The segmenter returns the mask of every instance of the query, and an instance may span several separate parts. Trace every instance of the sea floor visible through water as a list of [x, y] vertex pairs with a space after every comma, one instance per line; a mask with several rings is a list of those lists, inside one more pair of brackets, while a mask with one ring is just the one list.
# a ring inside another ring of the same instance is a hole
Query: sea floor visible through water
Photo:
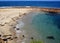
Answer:
[[[31, 39], [32, 36], [34, 39], [35, 40], [39, 40], [43, 42], [44, 43], [60, 43], [60, 27], [59, 29], [60, 24], [59, 26], [60, 22], [59, 23], [60, 19], [60, 13], [55, 13], [41, 12], [32, 12], [30, 13], [25, 16], [20, 20], [17, 22], [21, 22], [21, 20], [24, 25], [21, 29], [20, 27], [20, 29], [24, 30], [25, 34], [25, 41], [24, 39], [25, 43], [30, 43]], [[52, 39], [47, 38], [48, 36], [52, 36], [54, 38], [50, 38]], [[20, 25], [20, 24], [19, 23], [19, 25]]]

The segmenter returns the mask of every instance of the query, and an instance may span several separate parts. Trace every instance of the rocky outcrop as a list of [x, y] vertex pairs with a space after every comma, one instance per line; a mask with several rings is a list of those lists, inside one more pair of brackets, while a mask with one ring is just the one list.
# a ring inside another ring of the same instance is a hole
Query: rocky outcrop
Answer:
[[41, 10], [46, 12], [53, 13], [60, 13], [60, 9], [54, 8], [40, 8]]

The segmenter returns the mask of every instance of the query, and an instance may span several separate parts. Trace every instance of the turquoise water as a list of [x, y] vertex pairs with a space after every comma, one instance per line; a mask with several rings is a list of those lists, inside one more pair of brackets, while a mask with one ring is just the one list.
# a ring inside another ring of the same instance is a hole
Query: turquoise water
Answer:
[[[42, 14], [39, 14], [34, 17], [33, 18], [32, 24], [33, 24], [35, 28], [38, 32], [38, 34], [39, 32], [45, 42], [48, 43], [60, 43], [60, 39], [59, 41], [60, 37], [60, 32], [58, 28], [54, 23], [54, 21], [53, 16], [46, 15]], [[55, 37], [55, 40], [50, 40], [46, 39], [47, 36], [51, 36]]]
[[[34, 37], [35, 40], [42, 40], [43, 42], [44, 43], [60, 43], [60, 26], [59, 28], [60, 24], [60, 15], [56, 13], [52, 13], [40, 12], [32, 12], [34, 13], [30, 13], [21, 20], [25, 23], [23, 24], [25, 24], [23, 28], [21, 29], [24, 29], [26, 32], [27, 37], [26, 42], [27, 43], [30, 41], [30, 37]], [[47, 39], [47, 36], [53, 36], [55, 38], [53, 39]]]

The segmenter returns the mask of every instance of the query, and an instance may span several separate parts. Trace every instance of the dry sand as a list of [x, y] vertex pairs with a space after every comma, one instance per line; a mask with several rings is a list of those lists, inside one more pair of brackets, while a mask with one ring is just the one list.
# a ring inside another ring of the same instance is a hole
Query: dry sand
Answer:
[[[13, 27], [16, 26], [18, 19], [20, 19], [27, 14], [31, 12], [39, 10], [40, 9], [37, 9], [33, 8], [35, 9], [31, 8], [0, 8], [0, 34], [3, 36], [4, 35], [12, 35], [12, 37], [16, 36], [16, 33]], [[7, 42], [9, 43], [16, 43], [16, 41], [14, 40], [10, 41]], [[3, 37], [2, 37], [2, 38], [3, 38]]]

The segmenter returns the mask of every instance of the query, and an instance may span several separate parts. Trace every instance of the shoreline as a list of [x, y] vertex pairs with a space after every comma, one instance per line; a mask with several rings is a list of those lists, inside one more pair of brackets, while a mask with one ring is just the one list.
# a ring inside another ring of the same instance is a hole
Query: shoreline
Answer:
[[34, 8], [49, 8], [56, 9], [60, 9], [60, 8], [56, 7], [46, 7], [42, 6], [44, 7], [40, 6], [0, 6], [0, 8], [29, 8], [27, 7]]
[[[11, 34], [13, 38], [16, 36], [16, 31], [14, 30], [14, 28], [16, 26], [17, 22], [19, 19], [22, 19], [24, 15], [24, 16], [33, 10], [29, 10], [29, 9], [19, 9], [19, 8], [16, 9], [15, 7], [14, 9], [12, 8], [12, 9], [0, 9], [0, 24], [1, 25], [0, 28], [2, 28], [2, 29], [0, 29], [1, 31], [0, 31], [1, 35], [10, 35]], [[8, 41], [8, 43], [16, 43], [16, 41], [15, 41], [16, 39], [13, 40], [13, 41]], [[2, 34], [1, 31], [3, 32]], [[4, 33], [4, 34], [3, 34]], [[22, 36], [21, 36], [22, 37]], [[20, 39], [21, 39], [21, 38]]]
[[[8, 35], [12, 34], [12, 37], [16, 36], [16, 30], [15, 32], [14, 28], [16, 25], [18, 20], [21, 19], [28, 14], [32, 12], [36, 12], [45, 11], [45, 9], [47, 13], [48, 9], [47, 11], [46, 8], [33, 7], [27, 6], [28, 7], [25, 7], [21, 8], [23, 7], [19, 8], [21, 7], [17, 8], [0, 8], [0, 29], [1, 27], [0, 32], [2, 34], [1, 31], [4, 33], [3, 35]], [[14, 41], [9, 41], [9, 43], [17, 43]], [[60, 9], [58, 9], [58, 12], [60, 13]], [[57, 9], [52, 10], [54, 11], [57, 10]], [[50, 8], [49, 10], [51, 10]], [[43, 9], [43, 10], [42, 11], [42, 9]]]
[[50, 7], [52, 8], [48, 7], [41, 7], [29, 6], [9, 6], [11, 7], [8, 6], [6, 7], [0, 7], [0, 9], [32, 9], [36, 10], [39, 9], [41, 11], [52, 13], [60, 13], [60, 8], [56, 8]]

